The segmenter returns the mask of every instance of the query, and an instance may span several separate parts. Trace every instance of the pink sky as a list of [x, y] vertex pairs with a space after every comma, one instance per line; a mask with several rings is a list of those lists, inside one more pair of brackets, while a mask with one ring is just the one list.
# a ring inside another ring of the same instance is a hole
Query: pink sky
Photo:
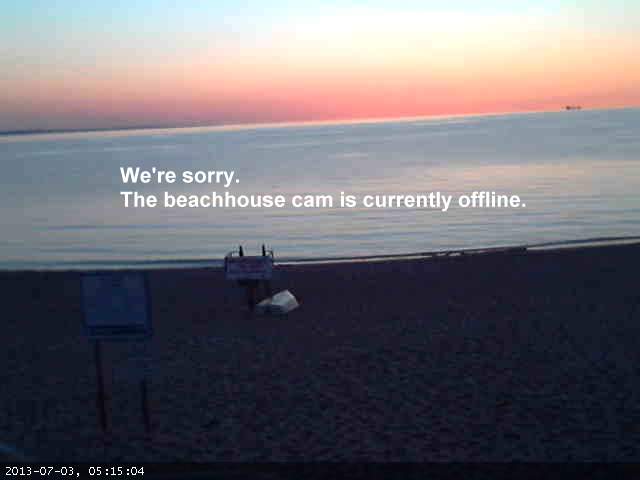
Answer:
[[640, 106], [640, 41], [632, 30], [587, 28], [583, 23], [567, 24], [564, 16], [487, 15], [482, 17], [460, 13], [403, 12], [340, 10], [340, 16], [320, 16], [278, 25], [250, 41], [230, 35], [212, 36], [210, 42], [184, 42], [184, 37], [173, 38], [171, 43], [158, 31], [148, 44], [113, 45], [120, 32], [109, 32], [105, 40], [76, 38], [45, 48], [21, 51], [16, 44], [12, 62], [0, 82], [0, 129], [55, 128], [92, 128], [141, 125], [176, 125], [369, 118], [557, 109], [567, 104], [580, 104], [587, 108]]

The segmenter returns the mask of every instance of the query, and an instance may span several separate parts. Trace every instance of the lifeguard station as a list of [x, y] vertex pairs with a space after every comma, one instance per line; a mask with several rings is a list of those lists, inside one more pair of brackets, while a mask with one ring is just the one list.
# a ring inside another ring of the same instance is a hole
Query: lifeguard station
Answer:
[[237, 251], [230, 252], [225, 256], [224, 263], [224, 270], [226, 279], [236, 281], [238, 285], [245, 288], [247, 296], [247, 304], [250, 311], [253, 311], [258, 301], [259, 287], [262, 287], [263, 291], [264, 297], [268, 298], [272, 296], [271, 281], [273, 274], [274, 257], [273, 250], [267, 251], [265, 245], [262, 245], [262, 255], [256, 256], [245, 256], [243, 247], [240, 245]]
[[[298, 307], [298, 302], [288, 289], [273, 295], [271, 283], [274, 267], [274, 255], [273, 250], [267, 250], [263, 243], [262, 248], [262, 254], [257, 256], [244, 256], [244, 248], [240, 245], [237, 251], [229, 252], [224, 259], [224, 270], [226, 279], [234, 281], [245, 289], [248, 308], [252, 312], [257, 311], [264, 314], [285, 314]], [[262, 286], [262, 298], [259, 298], [260, 292]]]

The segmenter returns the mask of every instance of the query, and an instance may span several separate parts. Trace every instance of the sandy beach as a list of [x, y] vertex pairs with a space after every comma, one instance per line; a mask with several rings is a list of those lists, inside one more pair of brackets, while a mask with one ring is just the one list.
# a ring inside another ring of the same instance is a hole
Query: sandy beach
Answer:
[[79, 272], [0, 272], [4, 345], [2, 350], [0, 444], [3, 458], [25, 457], [42, 461], [160, 461], [461, 460], [640, 460], [640, 383], [638, 379], [640, 324], [640, 244], [550, 251], [474, 255], [448, 258], [277, 267], [276, 288], [288, 288], [301, 300], [301, 307], [286, 317], [257, 317], [247, 313], [242, 290], [224, 279], [221, 269], [149, 270], [155, 333], [150, 346], [153, 362], [150, 389], [152, 435], [146, 436], [141, 419], [138, 384], [129, 374], [128, 344], [104, 343], [110, 434], [101, 434], [96, 415], [96, 385], [92, 346], [83, 335]]

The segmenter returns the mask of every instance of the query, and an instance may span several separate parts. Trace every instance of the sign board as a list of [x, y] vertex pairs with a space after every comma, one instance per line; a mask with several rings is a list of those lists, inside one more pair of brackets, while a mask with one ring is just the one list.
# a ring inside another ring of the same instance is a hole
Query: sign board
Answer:
[[140, 272], [98, 272], [100, 273], [83, 274], [81, 278], [85, 329], [87, 336], [92, 339], [115, 339], [148, 338], [152, 335], [151, 306], [146, 275]]
[[230, 256], [225, 257], [225, 275], [228, 280], [270, 280], [273, 272], [273, 258], [270, 256], [240, 256], [236, 257]]

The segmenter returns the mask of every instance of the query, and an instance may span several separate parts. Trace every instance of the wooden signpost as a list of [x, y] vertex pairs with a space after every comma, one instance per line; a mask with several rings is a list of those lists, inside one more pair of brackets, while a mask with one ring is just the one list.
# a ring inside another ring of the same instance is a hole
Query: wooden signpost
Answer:
[[245, 256], [243, 247], [239, 246], [238, 252], [231, 252], [225, 256], [224, 271], [227, 279], [237, 281], [237, 284], [245, 288], [247, 296], [247, 302], [250, 312], [254, 310], [255, 306], [258, 302], [257, 296], [258, 292], [258, 287], [262, 285], [265, 297], [270, 297], [272, 294], [271, 283], [270, 283], [273, 273], [274, 254], [272, 250], [268, 252], [263, 244], [262, 247], [262, 256]]
[[[97, 408], [101, 426], [104, 432], [108, 429], [101, 347], [101, 340], [125, 340], [148, 341], [152, 335], [151, 301], [146, 274], [141, 272], [98, 272], [81, 275], [83, 316], [86, 336], [94, 343], [94, 355], [96, 366], [97, 390]], [[142, 402], [142, 415], [146, 431], [150, 432], [151, 426], [148, 402], [148, 385], [145, 371], [140, 382], [140, 387]]]

